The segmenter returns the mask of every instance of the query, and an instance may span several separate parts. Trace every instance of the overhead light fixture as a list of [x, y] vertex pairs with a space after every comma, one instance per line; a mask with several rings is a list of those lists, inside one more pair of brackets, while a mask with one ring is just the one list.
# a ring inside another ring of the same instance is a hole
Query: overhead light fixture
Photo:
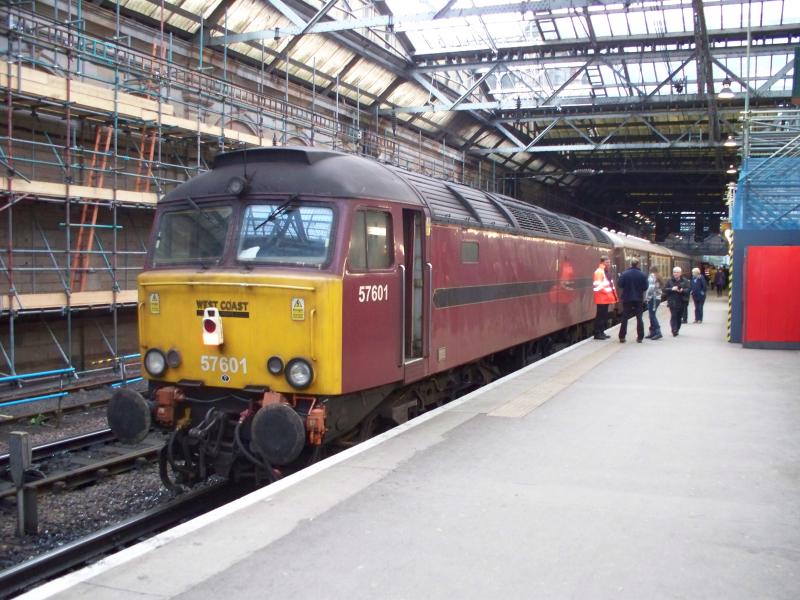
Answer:
[[726, 140], [723, 144], [723, 146], [728, 147], [734, 148], [737, 147], [737, 143], [735, 137], [732, 135], [728, 135]]
[[737, 173], [737, 170], [733, 164], [731, 164], [727, 170], [726, 173], [728, 174], [732, 174], [733, 175]]
[[731, 99], [735, 97], [735, 95], [730, 87], [732, 82], [727, 76], [723, 81], [723, 86], [720, 90], [718, 94], [718, 98], [723, 99]]

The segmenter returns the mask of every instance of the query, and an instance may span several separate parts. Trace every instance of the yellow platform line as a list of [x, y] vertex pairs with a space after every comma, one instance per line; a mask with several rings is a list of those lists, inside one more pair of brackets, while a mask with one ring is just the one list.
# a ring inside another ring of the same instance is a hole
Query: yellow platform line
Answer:
[[603, 347], [575, 362], [571, 362], [568, 366], [546, 379], [536, 381], [529, 387], [521, 392], [511, 400], [488, 413], [489, 416], [513, 418], [520, 418], [525, 416], [576, 381], [622, 348], [621, 344], [611, 342], [603, 345]]

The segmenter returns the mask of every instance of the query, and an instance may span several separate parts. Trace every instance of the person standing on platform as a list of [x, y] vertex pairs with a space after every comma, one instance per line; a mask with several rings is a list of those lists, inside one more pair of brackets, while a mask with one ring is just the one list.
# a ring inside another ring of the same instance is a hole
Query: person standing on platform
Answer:
[[681, 314], [681, 321], [684, 325], [688, 323], [688, 310], [690, 299], [688, 294], [684, 298], [684, 303]]
[[648, 287], [645, 296], [649, 320], [649, 330], [648, 339], [657, 340], [662, 338], [662, 336], [656, 312], [661, 300], [663, 281], [659, 274], [657, 266], [651, 266], [648, 278]]
[[694, 268], [692, 271], [691, 290], [691, 295], [694, 305], [695, 318], [694, 323], [702, 323], [703, 317], [703, 308], [707, 292], [707, 283], [699, 268]]
[[714, 278], [713, 283], [716, 289], [717, 297], [720, 297], [725, 284], [725, 273], [723, 268], [719, 268], [716, 272]]
[[644, 327], [642, 315], [645, 295], [648, 288], [648, 278], [639, 268], [639, 258], [633, 258], [630, 262], [630, 267], [619, 276], [619, 287], [622, 293], [623, 312], [619, 335], [619, 343], [625, 343], [626, 339], [628, 319], [632, 316], [636, 317], [637, 336], [636, 343], [641, 343], [644, 338]]
[[609, 310], [609, 305], [614, 304], [618, 301], [617, 296], [610, 279], [608, 271], [608, 262], [609, 260], [607, 256], [601, 256], [598, 268], [595, 270], [593, 278], [593, 287], [594, 299], [596, 306], [596, 315], [594, 323], [594, 339], [601, 340], [607, 339], [611, 337], [604, 332], [607, 322]]
[[690, 283], [682, 275], [682, 269], [678, 266], [674, 267], [672, 276], [665, 284], [663, 292], [662, 301], [666, 301], [670, 310], [671, 316], [670, 323], [673, 336], [678, 336], [682, 321], [682, 317], [684, 308], [688, 303], [688, 299], [690, 291]]

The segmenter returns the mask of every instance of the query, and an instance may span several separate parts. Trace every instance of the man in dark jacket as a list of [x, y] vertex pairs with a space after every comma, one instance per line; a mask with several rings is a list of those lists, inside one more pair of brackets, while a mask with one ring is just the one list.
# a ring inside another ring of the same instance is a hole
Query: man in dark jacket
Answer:
[[706, 280], [699, 268], [692, 268], [692, 278], [690, 283], [691, 297], [694, 303], [695, 311], [695, 318], [694, 323], [702, 323], [703, 319], [703, 309], [708, 287]]
[[625, 343], [628, 319], [632, 316], [636, 316], [637, 336], [637, 342], [641, 343], [644, 337], [644, 327], [642, 315], [644, 303], [644, 295], [648, 287], [647, 276], [639, 269], [639, 258], [633, 258], [630, 263], [630, 267], [620, 275], [618, 287], [622, 293], [623, 314], [619, 334], [620, 343]]
[[677, 266], [673, 268], [673, 277], [666, 281], [663, 288], [663, 300], [667, 302], [671, 315], [670, 323], [673, 336], [678, 336], [681, 325], [684, 305], [688, 303], [690, 288], [690, 284], [688, 280], [682, 276], [682, 269]]

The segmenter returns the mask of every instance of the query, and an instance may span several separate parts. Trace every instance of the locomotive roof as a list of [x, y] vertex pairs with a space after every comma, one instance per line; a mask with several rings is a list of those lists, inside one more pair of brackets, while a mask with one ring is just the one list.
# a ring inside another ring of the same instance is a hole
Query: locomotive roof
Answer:
[[599, 228], [569, 216], [554, 213], [529, 203], [499, 194], [491, 193], [457, 183], [449, 182], [355, 155], [330, 150], [304, 147], [276, 147], [233, 151], [217, 155], [211, 170], [184, 183], [166, 195], [165, 200], [177, 200], [188, 197], [199, 198], [226, 194], [226, 187], [233, 177], [247, 178], [250, 191], [255, 194], [289, 194], [382, 199], [427, 206], [434, 221], [585, 243], [611, 245], [611, 239]]
[[406, 202], [419, 203], [419, 199], [404, 181], [386, 170], [380, 163], [353, 155], [327, 150], [303, 147], [276, 147], [241, 150], [221, 154], [216, 157], [210, 170], [185, 182], [167, 194], [164, 200], [169, 201], [190, 197], [197, 198], [226, 194], [226, 188], [232, 178], [241, 176], [247, 180], [250, 192], [254, 194], [291, 194], [336, 197], [374, 198]]
[[616, 247], [626, 247], [635, 250], [652, 253], [654, 252], [677, 258], [683, 258], [688, 259], [692, 257], [679, 251], [633, 236], [629, 236], [611, 231], [608, 236]]

